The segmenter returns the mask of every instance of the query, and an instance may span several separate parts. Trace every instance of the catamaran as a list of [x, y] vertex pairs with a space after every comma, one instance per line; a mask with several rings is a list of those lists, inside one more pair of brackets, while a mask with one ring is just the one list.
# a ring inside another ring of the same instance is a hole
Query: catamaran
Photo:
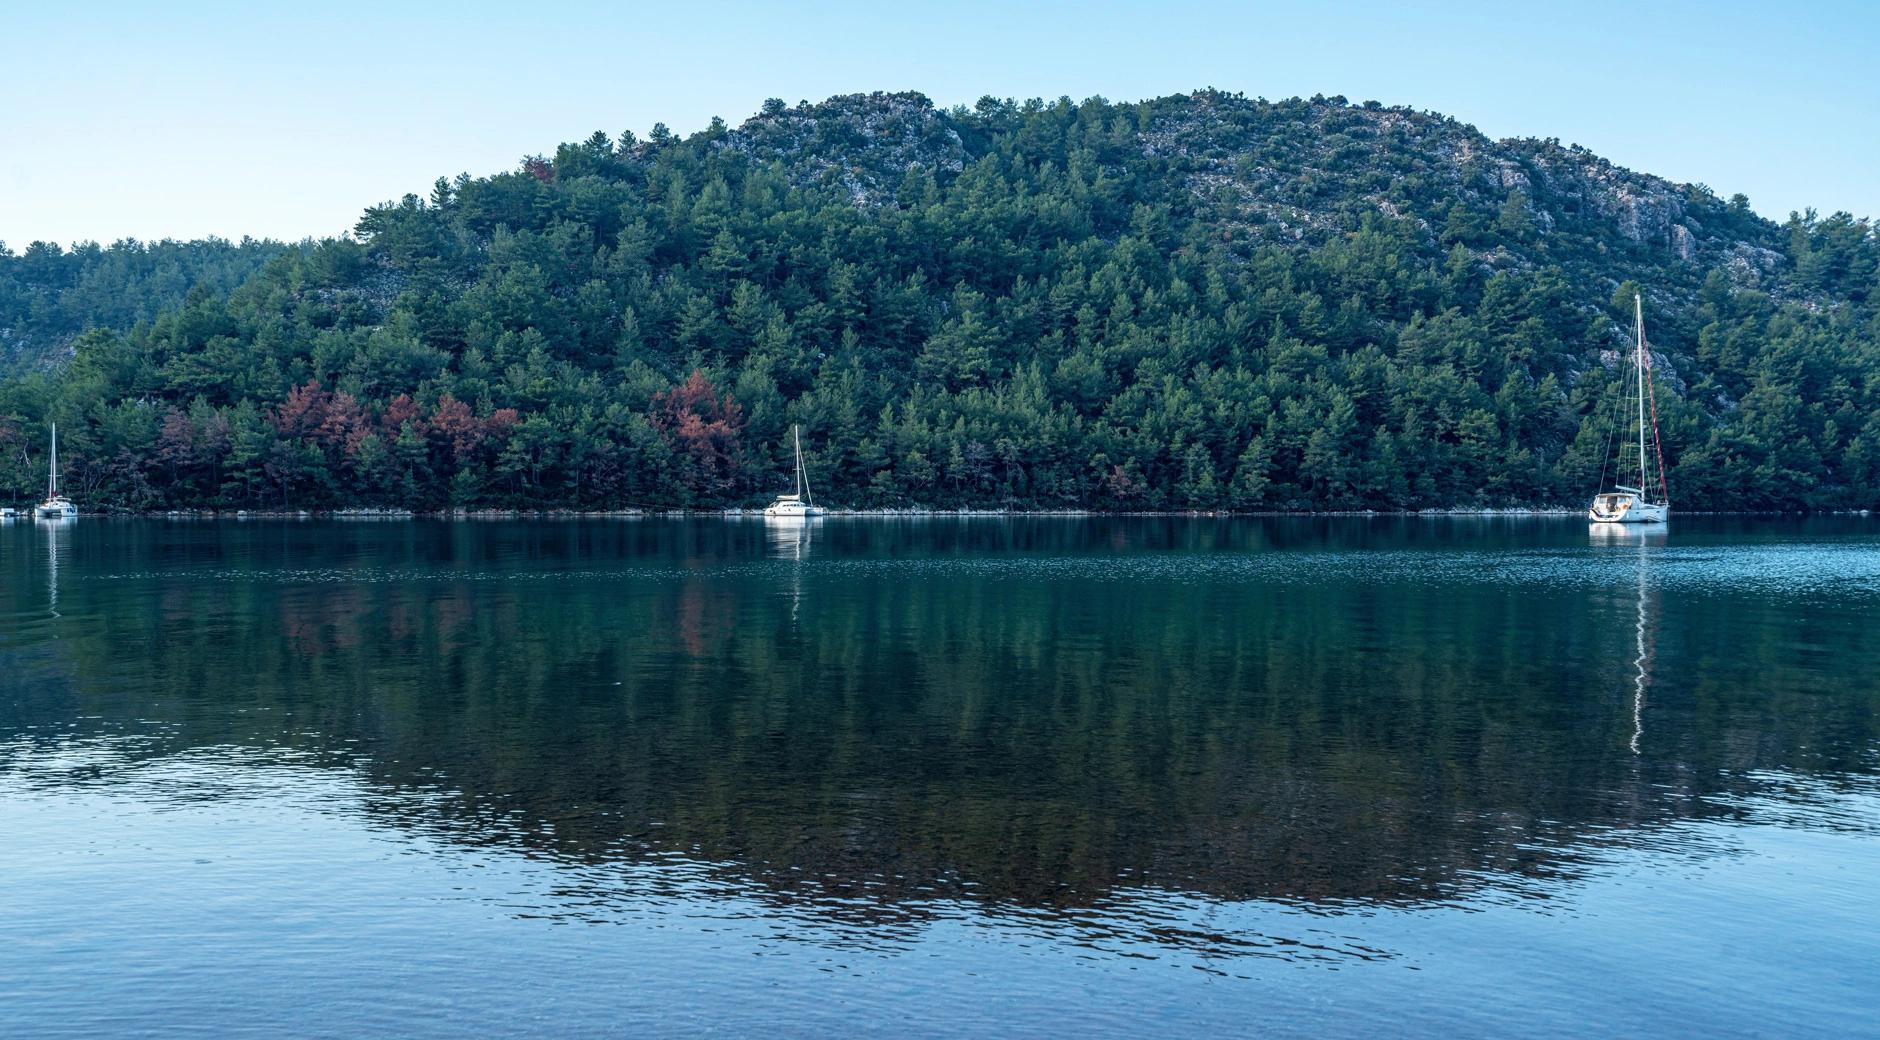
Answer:
[[47, 498], [35, 508], [35, 516], [39, 519], [61, 520], [77, 518], [78, 510], [74, 504], [59, 493], [58, 482], [57, 447], [57, 432], [56, 423], [51, 426], [51, 448], [49, 462], [49, 478]]
[[[1662, 449], [1658, 434], [1654, 394], [1648, 371], [1650, 366], [1642, 320], [1642, 296], [1635, 296], [1635, 386], [1627, 388], [1621, 399], [1622, 423], [1630, 423], [1635, 412], [1637, 430], [1635, 455], [1629, 437], [1620, 444], [1613, 488], [1594, 496], [1588, 515], [1591, 522], [1605, 524], [1663, 523], [1667, 520], [1669, 508]], [[1635, 475], [1635, 483], [1630, 486], [1619, 482]], [[1648, 430], [1653, 451], [1647, 452]], [[1649, 427], [1647, 421], [1647, 407], [1651, 410]]]
[[807, 519], [824, 515], [825, 510], [813, 504], [806, 471], [802, 458], [800, 442], [800, 428], [793, 426], [793, 435], [795, 450], [795, 493], [778, 495], [776, 500], [763, 511], [766, 519]]

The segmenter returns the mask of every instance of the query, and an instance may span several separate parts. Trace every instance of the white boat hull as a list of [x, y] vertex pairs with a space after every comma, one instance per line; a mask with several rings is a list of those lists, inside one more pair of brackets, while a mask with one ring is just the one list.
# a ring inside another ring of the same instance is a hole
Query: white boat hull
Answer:
[[820, 507], [798, 503], [780, 503], [771, 505], [764, 510], [765, 519], [784, 520], [803, 520], [821, 517], [826, 511]]
[[54, 520], [75, 519], [78, 514], [76, 507], [70, 502], [63, 499], [55, 499], [36, 506], [34, 512], [36, 518], [44, 520]]
[[1665, 504], [1644, 502], [1630, 494], [1608, 494], [1596, 497], [1588, 513], [1588, 518], [1592, 523], [1609, 524], [1649, 524], [1666, 522], [1669, 510]]

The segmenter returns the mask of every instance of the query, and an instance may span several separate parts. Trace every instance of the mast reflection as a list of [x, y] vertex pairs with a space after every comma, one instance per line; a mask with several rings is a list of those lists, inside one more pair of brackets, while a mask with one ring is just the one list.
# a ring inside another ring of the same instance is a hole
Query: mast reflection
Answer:
[[74, 518], [39, 518], [36, 523], [46, 537], [48, 611], [52, 618], [62, 617], [58, 610], [59, 592], [59, 571], [62, 557], [68, 553], [72, 527], [77, 524]]
[[1645, 700], [1650, 683], [1657, 636], [1656, 612], [1652, 609], [1651, 556], [1666, 543], [1666, 531], [1655, 525], [1590, 524], [1588, 533], [1593, 544], [1623, 545], [1636, 546], [1637, 562], [1635, 625], [1635, 648], [1633, 686], [1633, 729], [1628, 748], [1634, 755], [1641, 754]]
[[793, 624], [798, 621], [802, 591], [802, 562], [809, 553], [812, 529], [820, 522], [819, 518], [791, 516], [779, 517], [766, 516], [764, 521], [768, 548], [770, 557], [793, 560], [796, 565], [791, 568], [790, 591], [790, 619]]

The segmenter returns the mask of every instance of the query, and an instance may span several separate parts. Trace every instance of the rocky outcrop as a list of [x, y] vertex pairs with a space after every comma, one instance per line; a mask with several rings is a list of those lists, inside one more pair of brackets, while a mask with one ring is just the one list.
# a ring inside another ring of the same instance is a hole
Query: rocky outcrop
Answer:
[[[1705, 191], [1625, 169], [1576, 146], [1535, 139], [1491, 140], [1472, 127], [1435, 113], [1321, 97], [1270, 102], [1213, 90], [1140, 102], [1132, 119], [1135, 150], [1181, 180], [1228, 241], [1281, 243], [1320, 240], [1357, 229], [1367, 212], [1414, 223], [1439, 247], [1459, 238], [1450, 222], [1459, 211], [1491, 227], [1514, 198], [1532, 234], [1497, 246], [1498, 263], [1547, 264], [1573, 253], [1606, 257], [1638, 263], [1721, 267], [1743, 285], [1764, 281], [1781, 258], [1781, 230], [1765, 220], [1722, 220], [1724, 204]], [[922, 171], [942, 181], [960, 173], [977, 158], [970, 143], [991, 132], [982, 113], [938, 110], [920, 93], [852, 94], [789, 107], [776, 102], [736, 128], [719, 131], [713, 145], [783, 167], [794, 186], [834, 187], [865, 207], [892, 202], [911, 171]]]
[[1673, 251], [1681, 261], [1688, 262], [1695, 259], [1697, 251], [1697, 241], [1689, 228], [1682, 224], [1674, 224], [1671, 229], [1671, 242]]
[[[1366, 184], [1365, 207], [1420, 222], [1434, 235], [1442, 235], [1451, 209], [1459, 205], [1489, 220], [1518, 192], [1537, 232], [1568, 236], [1590, 247], [1634, 247], [1661, 260], [1716, 266], [1742, 250], [1774, 250], [1780, 230], [1767, 221], [1754, 221], [1752, 238], [1736, 238], [1706, 229], [1728, 223], [1718, 218], [1725, 205], [1703, 190], [1627, 170], [1575, 146], [1530, 139], [1491, 140], [1465, 124], [1431, 113], [1323, 98], [1274, 102], [1206, 92], [1145, 103], [1154, 114], [1139, 136], [1144, 155], [1178, 159], [1191, 166], [1190, 187], [1213, 203], [1227, 202], [1238, 211], [1245, 226], [1282, 239], [1342, 233], [1357, 224], [1348, 193], [1354, 182]], [[1546, 242], [1524, 244], [1536, 261], [1545, 260]]]
[[910, 172], [920, 169], [938, 177], [961, 173], [969, 159], [960, 133], [929, 99], [918, 93], [878, 93], [838, 96], [817, 104], [802, 103], [790, 109], [776, 103], [722, 136], [717, 146], [749, 154], [758, 161], [782, 163], [796, 186], [837, 186], [860, 205], [876, 205], [888, 200]]

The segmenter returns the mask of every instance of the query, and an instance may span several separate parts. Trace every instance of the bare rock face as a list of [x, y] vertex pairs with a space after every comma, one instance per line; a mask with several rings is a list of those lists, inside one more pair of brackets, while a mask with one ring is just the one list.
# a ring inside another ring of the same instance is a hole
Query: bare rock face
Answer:
[[806, 104], [756, 115], [723, 136], [721, 147], [750, 154], [758, 160], [782, 162], [795, 186], [840, 186], [859, 205], [875, 205], [887, 200], [910, 171], [921, 169], [938, 177], [962, 172], [969, 157], [959, 133], [925, 96], [917, 93], [878, 93], [838, 96], [817, 104]]
[[1674, 224], [1671, 229], [1671, 242], [1673, 251], [1681, 261], [1690, 262], [1696, 257], [1697, 249], [1697, 241], [1690, 229], [1682, 224]]
[[1784, 256], [1775, 250], [1739, 241], [1722, 264], [1735, 284], [1744, 288], [1761, 289], [1768, 288], [1772, 278], [1782, 267], [1785, 262]]
[[1137, 135], [1142, 154], [1168, 162], [1212, 212], [1233, 218], [1232, 231], [1259, 240], [1290, 241], [1322, 239], [1354, 230], [1364, 210], [1420, 224], [1434, 239], [1445, 235], [1451, 211], [1461, 206], [1489, 225], [1518, 192], [1536, 237], [1506, 245], [1512, 264], [1549, 263], [1562, 253], [1598, 257], [1602, 250], [1710, 266], [1721, 264], [1739, 248], [1764, 249], [1777, 245], [1774, 225], [1763, 226], [1756, 242], [1736, 242], [1705, 228], [1733, 226], [1721, 217], [1724, 206], [1707, 192], [1624, 169], [1576, 146], [1529, 139], [1491, 140], [1465, 124], [1431, 113], [1323, 98], [1274, 102], [1208, 91], [1142, 103], [1145, 119]]
[[1605, 209], [1613, 216], [1619, 233], [1631, 241], [1643, 244], [1670, 243], [1673, 224], [1684, 216], [1681, 201], [1669, 191], [1654, 191], [1652, 185], [1621, 182], [1616, 186]]

